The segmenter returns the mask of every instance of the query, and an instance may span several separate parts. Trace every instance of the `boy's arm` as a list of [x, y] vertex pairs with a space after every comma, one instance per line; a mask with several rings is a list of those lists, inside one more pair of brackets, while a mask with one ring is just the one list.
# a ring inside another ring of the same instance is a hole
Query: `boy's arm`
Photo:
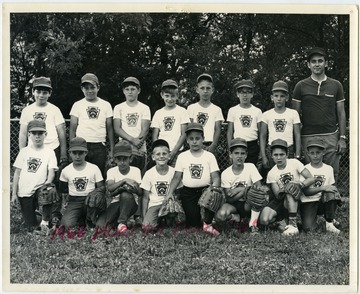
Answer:
[[62, 160], [66, 160], [66, 162], [68, 158], [67, 155], [67, 151], [66, 132], [66, 128], [65, 123], [62, 123], [56, 126], [56, 130], [58, 135], [60, 146], [60, 161]]
[[[346, 116], [344, 106], [344, 102], [337, 102], [336, 105], [337, 116], [338, 120], [339, 130], [339, 136], [344, 136], [346, 132]], [[346, 148], [346, 143], [344, 139], [340, 138], [338, 141], [337, 146], [337, 152], [341, 154], [342, 154], [345, 152]]]
[[302, 189], [310, 186], [314, 184], [315, 183], [315, 179], [307, 168], [304, 168], [301, 173], [301, 174], [305, 179], [302, 183], [303, 186], [301, 187]]
[[173, 149], [170, 153], [170, 158], [169, 163], [177, 153], [181, 147], [184, 143], [186, 139], [186, 135], [185, 131], [187, 126], [187, 124], [181, 124], [181, 135], [179, 139]]
[[209, 147], [207, 148], [209, 152], [213, 153], [214, 154], [220, 138], [221, 133], [221, 129], [222, 121], [216, 121], [215, 123], [215, 127], [214, 132], [213, 141]]
[[228, 122], [227, 132], [226, 136], [227, 134], [227, 138], [228, 150], [230, 146], [230, 142], [233, 138], [234, 132], [234, 123], [232, 122]]
[[279, 194], [284, 191], [282, 190], [281, 190], [278, 184], [276, 183], [271, 183], [270, 186], [274, 195], [276, 199], [280, 199], [282, 198]]
[[173, 179], [171, 181], [168, 193], [166, 197], [165, 198], [166, 200], [170, 198], [174, 198], [174, 192], [180, 183], [181, 180], [183, 175], [183, 172], [175, 171], [175, 173]]
[[141, 122], [141, 131], [138, 137], [141, 141], [141, 145], [137, 147], [140, 148], [143, 143], [146, 139], [150, 127], [151, 121], [146, 119], [142, 119]]
[[117, 195], [117, 189], [125, 184], [125, 180], [124, 179], [117, 182], [116, 182], [113, 180], [107, 180], [106, 184], [107, 186], [108, 191], [110, 192], [110, 196], [113, 197]]
[[26, 146], [27, 142], [27, 130], [28, 126], [23, 124], [20, 124], [19, 137], [19, 149], [21, 149]]
[[78, 117], [77, 117], [73, 115], [71, 115], [70, 119], [69, 136], [69, 140], [72, 140], [75, 136], [76, 138], [76, 132], [78, 125]]
[[114, 131], [116, 135], [128, 141], [133, 145], [137, 147], [142, 145], [142, 141], [138, 138], [136, 138], [130, 135], [122, 128], [122, 124], [121, 119], [117, 118], [114, 118], [113, 123]]
[[100, 181], [95, 183], [95, 187], [98, 188], [104, 186], [104, 180]]
[[211, 183], [212, 181], [211, 185], [215, 187], [220, 187], [221, 185], [221, 180], [219, 171], [215, 171], [210, 174], [211, 178]]
[[47, 178], [45, 182], [45, 184], [47, 184], [52, 183], [55, 177], [55, 169], [52, 168], [48, 170]]
[[303, 189], [304, 194], [307, 196], [311, 196], [321, 192], [331, 192], [335, 193], [337, 190], [336, 186], [332, 185], [323, 185], [325, 186], [315, 187], [307, 187]]
[[295, 150], [295, 156], [296, 158], [300, 158], [301, 154], [301, 124], [294, 124], [293, 128], [294, 132]]
[[159, 137], [160, 129], [158, 128], [152, 128], [152, 142], [156, 141]]
[[143, 189], [142, 206], [142, 218], [144, 219], [145, 216], [148, 209], [149, 200], [149, 196], [150, 192], [146, 190]]
[[113, 156], [113, 152], [115, 141], [114, 132], [113, 123], [113, 119], [112, 117], [108, 117], [107, 119], [106, 117], [106, 125], [107, 133], [109, 141], [110, 149], [110, 153], [109, 155], [112, 160]]
[[22, 169], [16, 168], [15, 169], [13, 177], [12, 195], [11, 202], [12, 205], [17, 205], [18, 201], [18, 195], [17, 197], [18, 190], [18, 186], [19, 178], [21, 170]]
[[262, 122], [260, 124], [260, 152], [262, 160], [262, 163], [265, 168], [267, 168], [269, 167], [269, 163], [266, 154], [266, 148], [268, 131], [268, 127], [266, 123]]

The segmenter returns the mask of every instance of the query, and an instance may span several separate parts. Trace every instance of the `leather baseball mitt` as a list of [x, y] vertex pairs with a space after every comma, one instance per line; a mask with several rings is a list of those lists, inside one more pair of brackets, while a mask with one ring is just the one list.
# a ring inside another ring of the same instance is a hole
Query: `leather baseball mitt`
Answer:
[[262, 186], [251, 186], [246, 189], [245, 194], [246, 203], [250, 206], [252, 210], [257, 211], [259, 211], [269, 203], [270, 193], [270, 189], [269, 187], [265, 185], [260, 185]]
[[178, 200], [174, 199], [170, 197], [166, 200], [164, 200], [158, 214], [159, 217], [162, 217], [170, 214], [184, 214], [184, 211], [181, 205]]
[[38, 201], [38, 205], [41, 206], [52, 204], [57, 202], [61, 200], [61, 196], [60, 195], [56, 190], [56, 188], [54, 184], [52, 183], [47, 183], [49, 184], [44, 184], [44, 185], [37, 189], [36, 194]]
[[322, 192], [321, 202], [325, 203], [331, 201], [335, 200], [338, 206], [341, 206], [343, 204], [343, 200], [337, 188], [335, 192]]
[[107, 204], [105, 194], [106, 190], [105, 186], [104, 186], [97, 188], [91, 192], [90, 191], [85, 199], [85, 205], [92, 208], [99, 208], [101, 211], [106, 209]]
[[218, 187], [211, 187], [204, 189], [202, 194], [198, 202], [199, 206], [202, 207], [206, 208], [216, 213], [221, 206], [225, 203], [225, 199], [224, 194], [222, 189]]
[[296, 201], [300, 200], [300, 197], [304, 195], [302, 191], [299, 183], [289, 181], [284, 187], [284, 191], [286, 194], [290, 194]]

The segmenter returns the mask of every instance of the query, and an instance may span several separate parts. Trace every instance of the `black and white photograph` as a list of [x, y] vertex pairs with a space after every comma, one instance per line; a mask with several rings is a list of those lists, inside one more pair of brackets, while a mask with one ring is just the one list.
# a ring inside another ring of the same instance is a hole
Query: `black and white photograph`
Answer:
[[22, 292], [119, 292], [290, 293], [358, 293], [359, 149], [359, 18], [357, 5], [349, 4], [137, 3], [27, 3], [2, 3], [2, 260], [2, 290]]

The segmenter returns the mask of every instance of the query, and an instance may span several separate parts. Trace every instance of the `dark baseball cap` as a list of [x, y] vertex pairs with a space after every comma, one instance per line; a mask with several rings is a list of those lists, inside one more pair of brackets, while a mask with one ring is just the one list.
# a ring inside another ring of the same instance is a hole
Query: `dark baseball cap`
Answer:
[[325, 57], [326, 59], [326, 53], [324, 49], [319, 47], [315, 47], [310, 50], [309, 51], [307, 56], [307, 60], [310, 61], [312, 55], [317, 54]]
[[71, 141], [70, 139], [69, 147], [69, 151], [88, 151], [87, 147], [87, 143], [85, 139], [81, 137], [74, 137]]
[[96, 75], [91, 73], [86, 73], [81, 79], [81, 84], [88, 83], [93, 84], [91, 85], [97, 86], [99, 85], [99, 81]]
[[319, 148], [325, 149], [326, 148], [323, 139], [316, 137], [314, 137], [308, 140], [310, 141], [307, 142], [307, 146], [306, 146], [307, 148], [312, 147], [321, 147]]
[[44, 121], [40, 120], [31, 120], [28, 125], [28, 132], [37, 131], [41, 131], [46, 132], [46, 123]]
[[162, 147], [168, 147], [166, 148], [170, 149], [169, 145], [167, 141], [162, 139], [159, 139], [155, 140], [152, 144], [152, 150], [153, 150], [157, 147], [161, 146]]
[[140, 87], [140, 83], [138, 79], [135, 77], [127, 77], [122, 83], [122, 87], [125, 84], [129, 83], [130, 84], [134, 84]]
[[177, 82], [171, 79], [167, 79], [169, 80], [165, 80], [162, 84], [161, 88], [168, 87], [173, 87], [178, 88], [178, 86]]
[[231, 149], [235, 147], [243, 147], [247, 148], [247, 144], [246, 140], [245, 140], [241, 138], [235, 138], [230, 141], [230, 147], [229, 145], [230, 149]]
[[243, 79], [235, 83], [235, 89], [243, 88], [244, 87], [252, 89], [255, 87], [254, 83], [250, 80]]
[[288, 93], [288, 87], [287, 83], [281, 80], [278, 81], [273, 84], [272, 91], [283, 91]]
[[213, 79], [211, 75], [206, 73], [204, 73], [200, 75], [197, 77], [197, 83], [199, 83], [199, 81], [204, 80], [208, 80], [212, 82], [213, 84]]
[[187, 133], [191, 131], [199, 131], [203, 133], [204, 131], [203, 132], [203, 127], [200, 123], [192, 122], [187, 125], [185, 133]]
[[272, 149], [277, 147], [288, 148], [288, 145], [286, 141], [281, 139], [277, 139], [273, 141], [272, 142], [270, 146], [271, 150]]
[[123, 156], [125, 156], [130, 157], [132, 154], [132, 150], [131, 146], [129, 142], [124, 140], [120, 140], [114, 147], [114, 157]]
[[33, 88], [39, 87], [43, 87], [47, 88], [52, 89], [51, 82], [50, 78], [46, 77], [39, 77], [34, 79], [32, 84]]

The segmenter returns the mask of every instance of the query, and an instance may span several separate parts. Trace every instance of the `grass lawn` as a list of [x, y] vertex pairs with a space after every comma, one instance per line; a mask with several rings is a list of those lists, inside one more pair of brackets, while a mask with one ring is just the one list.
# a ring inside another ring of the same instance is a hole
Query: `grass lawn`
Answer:
[[11, 210], [10, 235], [10, 282], [16, 284], [142, 284], [214, 284], [253, 285], [349, 285], [349, 209], [347, 201], [337, 212], [337, 219], [341, 224], [341, 235], [325, 234], [325, 224], [323, 218], [319, 216], [318, 227], [315, 232], [290, 237], [282, 236], [279, 232], [270, 230], [253, 236], [243, 231], [244, 227], [232, 228], [228, 226], [224, 227], [220, 236], [214, 237], [194, 229], [165, 229], [155, 235], [143, 235], [140, 230], [134, 228], [125, 236], [113, 236], [113, 232], [97, 234], [95, 230], [75, 231], [75, 233], [43, 237], [27, 233], [21, 227], [21, 216], [18, 210]]

